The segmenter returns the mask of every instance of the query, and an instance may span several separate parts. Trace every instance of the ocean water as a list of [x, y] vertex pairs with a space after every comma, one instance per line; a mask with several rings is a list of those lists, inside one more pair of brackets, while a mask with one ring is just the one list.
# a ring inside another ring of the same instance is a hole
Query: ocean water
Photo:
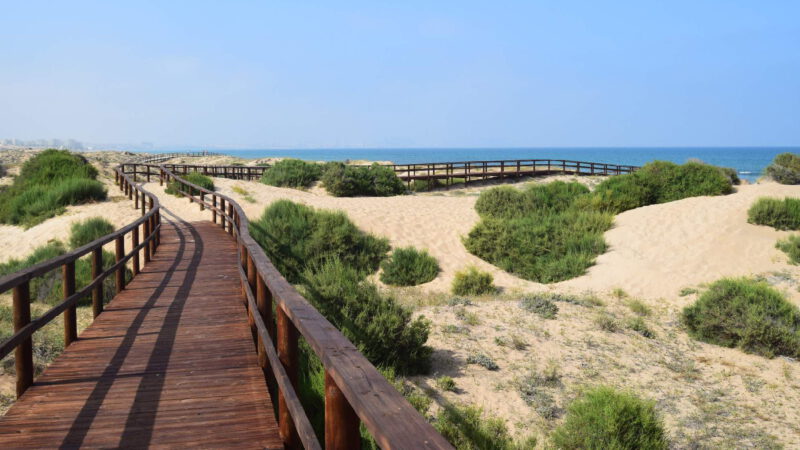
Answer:
[[[216, 150], [215, 152], [246, 158], [275, 157], [287, 157], [323, 161], [366, 160], [391, 161], [400, 164], [479, 160], [550, 159], [562, 159], [630, 165], [641, 165], [654, 160], [666, 160], [681, 164], [694, 157], [710, 164], [734, 168], [738, 171], [740, 178], [755, 181], [776, 155], [783, 152], [800, 152], [800, 147], [682, 147], [678, 148], [658, 147], [624, 148], [602, 147], [570, 148], [552, 148], [538, 147], [536, 148], [393, 148], [277, 149], [246, 149]], [[162, 150], [166, 152], [177, 150]]]

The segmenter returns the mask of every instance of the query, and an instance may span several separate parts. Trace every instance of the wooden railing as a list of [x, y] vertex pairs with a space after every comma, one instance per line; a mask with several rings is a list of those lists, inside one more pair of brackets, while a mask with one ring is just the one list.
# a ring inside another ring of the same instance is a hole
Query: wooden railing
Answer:
[[399, 178], [407, 183], [410, 188], [412, 181], [432, 181], [425, 186], [430, 189], [439, 184], [449, 187], [454, 184], [465, 183], [481, 180], [515, 178], [530, 176], [555, 174], [598, 175], [618, 175], [635, 171], [639, 168], [635, 166], [580, 161], [545, 159], [527, 159], [523, 160], [500, 160], [405, 164], [389, 164]]
[[139, 163], [145, 163], [149, 164], [153, 163], [166, 161], [173, 158], [180, 157], [202, 157], [206, 156], [219, 155], [216, 153], [205, 151], [199, 151], [197, 152], [181, 152], [163, 153], [151, 155], [143, 158], [137, 161]]
[[[428, 181], [425, 188], [429, 190], [438, 187], [449, 187], [453, 185], [493, 179], [506, 179], [555, 174], [600, 175], [616, 175], [630, 173], [640, 168], [636, 166], [580, 161], [548, 159], [526, 159], [522, 160], [501, 160], [421, 163], [409, 164], [383, 164], [392, 168], [396, 175], [407, 184], [410, 189], [413, 182]], [[164, 164], [171, 172], [180, 175], [196, 172], [210, 176], [243, 180], [259, 180], [270, 166], [225, 166], [178, 164]], [[142, 164], [137, 164], [132, 171], [134, 175], [147, 175], [149, 181], [153, 174]]]
[[[23, 270], [0, 278], [0, 294], [13, 289], [13, 316], [14, 334], [0, 345], [0, 360], [15, 350], [16, 393], [19, 398], [34, 382], [33, 348], [32, 335], [64, 312], [64, 339], [66, 347], [77, 339], [77, 302], [91, 294], [94, 319], [103, 312], [103, 282], [110, 274], [115, 274], [115, 287], [117, 294], [125, 288], [126, 263], [131, 260], [133, 277], [140, 272], [140, 253], [147, 264], [158, 248], [160, 237], [160, 208], [158, 199], [135, 183], [119, 166], [115, 171], [116, 181], [120, 188], [141, 212], [142, 216], [127, 226], [61, 256], [45, 261]], [[30, 310], [30, 284], [32, 279], [42, 276], [61, 268], [63, 300], [38, 318], [32, 320]], [[75, 265], [78, 258], [91, 254], [91, 272], [92, 281], [76, 292]], [[103, 245], [115, 241], [115, 263], [103, 271]], [[126, 254], [124, 239], [129, 232], [132, 238], [132, 248]]]
[[187, 182], [165, 165], [159, 167], [161, 184], [177, 180], [182, 194], [198, 204], [201, 210], [210, 209], [213, 222], [221, 227], [235, 239], [239, 250], [240, 272], [246, 309], [254, 335], [260, 364], [269, 375], [270, 384], [277, 385], [278, 419], [281, 435], [287, 448], [320, 449], [320, 445], [297, 393], [299, 363], [298, 340], [301, 336], [321, 361], [325, 370], [325, 449], [357, 449], [360, 445], [359, 427], [362, 422], [379, 445], [385, 449], [453, 448], [450, 444], [421, 416], [339, 330], [326, 319], [281, 275], [261, 248], [250, 235], [248, 218], [238, 203], [226, 196]]

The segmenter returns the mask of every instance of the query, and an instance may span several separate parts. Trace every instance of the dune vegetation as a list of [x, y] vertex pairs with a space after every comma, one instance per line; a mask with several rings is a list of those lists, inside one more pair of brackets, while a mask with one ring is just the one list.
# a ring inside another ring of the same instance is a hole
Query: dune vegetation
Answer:
[[712, 284], [695, 303], [685, 308], [682, 316], [691, 336], [705, 342], [726, 347], [737, 347], [746, 352], [768, 357], [785, 356], [796, 358], [800, 356], [800, 309], [788, 302], [780, 292], [765, 283], [745, 278], [723, 279]]
[[771, 164], [767, 167], [765, 171], [768, 176], [780, 184], [792, 184], [790, 185], [800, 184], [800, 154], [788, 153], [782, 153], [776, 156]]
[[791, 235], [784, 239], [779, 240], [776, 244], [776, 248], [777, 248], [784, 252], [788, 256], [790, 264], [796, 265], [800, 264], [800, 235]]
[[770, 226], [778, 230], [796, 230], [800, 229], [800, 199], [788, 197], [783, 199], [763, 197], [757, 200], [748, 210], [748, 222], [753, 224]]
[[[211, 191], [215, 191], [215, 186], [211, 178], [198, 172], [190, 172], [180, 177], [190, 183]], [[199, 195], [200, 191], [199, 190], [188, 186], [175, 180], [171, 180], [168, 184], [165, 190], [166, 193], [181, 197], [182, 196], [181, 191], [189, 193], [191, 195]]]
[[432, 281], [438, 274], [440, 269], [437, 261], [425, 250], [418, 250], [412, 247], [394, 249], [389, 259], [385, 260], [381, 263], [381, 271], [380, 280], [386, 284], [396, 286], [414, 286]]
[[587, 391], [569, 405], [564, 421], [554, 432], [551, 438], [554, 448], [565, 449], [665, 449], [669, 448], [663, 425], [654, 408], [654, 403], [642, 400], [632, 394], [618, 391], [610, 387], [599, 386]]
[[115, 227], [107, 220], [101, 217], [94, 217], [81, 221], [72, 223], [70, 231], [69, 244], [72, 249], [78, 248], [115, 231]]
[[402, 182], [391, 168], [374, 163], [369, 166], [355, 166], [334, 162], [325, 164], [322, 179], [322, 184], [331, 195], [338, 197], [371, 196], [382, 197], [405, 194], [406, 189]]
[[701, 195], [723, 195], [732, 192], [732, 180], [726, 170], [717, 167], [695, 162], [680, 165], [656, 160], [633, 173], [611, 177], [599, 184], [592, 192], [578, 182], [567, 183], [558, 181], [546, 184], [533, 184], [523, 191], [509, 186], [496, 187], [483, 192], [474, 206], [481, 219], [463, 241], [469, 252], [521, 278], [542, 283], [551, 283], [574, 278], [583, 274], [607, 248], [603, 235], [613, 224], [613, 215], [634, 208]]
[[[382, 292], [365, 277], [376, 272], [389, 251], [388, 242], [358, 229], [344, 213], [316, 209], [281, 199], [267, 207], [260, 218], [250, 223], [250, 233], [284, 276], [291, 282], [299, 285], [305, 297], [361, 351], [370, 362], [383, 370], [399, 374], [423, 373], [429, 369], [431, 348], [426, 345], [431, 324], [423, 317], [412, 318], [410, 311]], [[320, 361], [307, 345], [301, 345], [299, 392], [306, 410], [312, 411], [324, 402], [324, 372]], [[310, 418], [318, 433], [322, 434], [324, 415], [312, 414]], [[365, 434], [365, 446], [374, 445]]]
[[80, 204], [88, 202], [105, 200], [108, 192], [101, 182], [96, 180], [98, 173], [96, 169], [81, 156], [70, 152], [50, 149], [38, 153], [23, 164], [20, 173], [11, 185], [0, 187], [0, 223], [30, 227], [64, 212], [66, 206]]
[[262, 176], [261, 182], [270, 186], [300, 188], [307, 188], [320, 179], [322, 172], [322, 166], [317, 163], [304, 161], [297, 159], [285, 159], [275, 163], [272, 167], [265, 171]]
[[[61, 269], [56, 269], [44, 275], [33, 278], [30, 283], [32, 317], [36, 318], [63, 300]], [[63, 333], [63, 325], [58, 321], [53, 321], [33, 335], [34, 363], [37, 375], [64, 349]], [[29, 255], [21, 259], [12, 259], [0, 265], [0, 277], [11, 274], [67, 253], [69, 249], [62, 241], [53, 240], [38, 247]], [[77, 222], [72, 225], [68, 241], [72, 247], [88, 239], [87, 243], [101, 236], [100, 232], [110, 229], [113, 233], [113, 226], [101, 218], [93, 218], [83, 222]], [[91, 253], [77, 260], [75, 264], [75, 274], [76, 290], [82, 289], [92, 281], [91, 270]], [[0, 304], [0, 342], [13, 335], [12, 306]], [[91, 295], [78, 301], [78, 315], [80, 323], [88, 321], [91, 316]], [[109, 302], [115, 294], [114, 277], [110, 276], [103, 281], [103, 302]], [[14, 371], [14, 352], [2, 360], [2, 369], [5, 374]], [[108, 269], [114, 264], [115, 256], [111, 252], [103, 251], [103, 268]], [[125, 271], [127, 280], [132, 279], [132, 273], [129, 269]], [[102, 226], [97, 224], [105, 222]]]

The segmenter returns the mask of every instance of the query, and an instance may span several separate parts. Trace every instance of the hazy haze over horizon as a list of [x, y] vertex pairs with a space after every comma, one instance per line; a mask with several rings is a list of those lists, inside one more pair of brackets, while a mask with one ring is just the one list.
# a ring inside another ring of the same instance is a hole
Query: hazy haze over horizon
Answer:
[[189, 2], [115, 4], [83, 1], [57, 4], [33, 1], [4, 3], [0, 48], [4, 69], [0, 73], [0, 139], [72, 138], [85, 142], [245, 148], [348, 147], [730, 146], [792, 146], [800, 143], [800, 3], [787, 1], [765, 2], [599, 2], [494, 2], [405, 3], [399, 6], [350, 1], [329, 5]]

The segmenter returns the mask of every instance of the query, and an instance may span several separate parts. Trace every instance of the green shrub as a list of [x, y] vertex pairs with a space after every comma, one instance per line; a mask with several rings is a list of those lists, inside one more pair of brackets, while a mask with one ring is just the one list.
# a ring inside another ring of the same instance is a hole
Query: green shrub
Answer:
[[564, 422], [553, 433], [551, 437], [554, 447], [561, 449], [668, 449], [668, 443], [662, 422], [655, 410], [654, 403], [640, 399], [632, 394], [617, 391], [609, 387], [598, 387], [586, 392], [569, 406]]
[[655, 333], [649, 328], [644, 320], [640, 317], [636, 317], [627, 319], [626, 326], [633, 331], [647, 338], [651, 338], [655, 337]]
[[597, 185], [589, 203], [595, 208], [616, 213], [647, 205], [673, 201], [695, 196], [714, 195], [724, 195], [732, 192], [733, 179], [725, 169], [697, 162], [690, 162], [680, 165], [664, 161], [655, 161], [647, 164], [635, 172], [610, 178]]
[[772, 163], [766, 168], [766, 174], [775, 181], [781, 184], [800, 184], [800, 155], [792, 153], [783, 153], [776, 156]]
[[791, 235], [784, 239], [778, 241], [775, 247], [786, 253], [789, 258], [790, 263], [796, 265], [800, 263], [800, 236], [796, 235]]
[[418, 373], [428, 371], [432, 349], [425, 345], [428, 337], [430, 326], [429, 322], [423, 318], [411, 319], [411, 313], [400, 305], [392, 298], [381, 295], [376, 286], [368, 281], [362, 281], [362, 274], [336, 259], [331, 259], [307, 270], [305, 274], [304, 291], [307, 299], [335, 326], [358, 347], [368, 360], [377, 366], [393, 368], [397, 373]]
[[5, 167], [1, 163], [0, 166], [0, 177], [4, 177], [7, 175], [7, 171]]
[[15, 178], [12, 185], [0, 190], [0, 223], [31, 226], [64, 212], [65, 206], [106, 199], [107, 194], [106, 188], [96, 180], [97, 170], [82, 157], [66, 151], [45, 150], [29, 160], [23, 165], [19, 176]]
[[529, 449], [534, 448], [536, 441], [532, 437], [518, 443], [513, 440], [507, 428], [505, 421], [499, 418], [491, 417], [484, 414], [482, 409], [472, 406], [462, 406], [446, 404], [440, 410], [433, 425], [441, 435], [457, 449], [462, 450], [504, 450]]
[[[208, 190], [213, 191], [215, 190], [215, 186], [211, 178], [198, 172], [190, 172], [180, 177], [187, 182]], [[200, 194], [199, 190], [174, 180], [170, 182], [165, 190], [166, 193], [178, 196], [182, 196], [179, 191], [187, 192], [191, 195], [196, 196]]]
[[786, 300], [782, 294], [764, 283], [744, 278], [737, 279], [722, 279], [712, 284], [693, 305], [686, 307], [683, 312], [683, 320], [687, 327], [691, 336], [702, 341], [726, 347], [738, 347], [747, 352], [769, 357], [782, 355], [797, 358], [800, 354], [800, 310]]
[[471, 266], [466, 269], [456, 273], [452, 285], [452, 291], [454, 295], [477, 295], [490, 294], [496, 292], [496, 288], [493, 284], [493, 276], [486, 272], [481, 272], [475, 266]]
[[738, 171], [734, 168], [724, 167], [717, 167], [730, 181], [732, 185], [740, 185], [741, 181], [738, 175]]
[[116, 228], [108, 221], [101, 217], [94, 217], [78, 222], [72, 222], [69, 240], [69, 244], [72, 249], [76, 249], [93, 241], [114, 232]]
[[40, 185], [50, 186], [68, 178], [75, 178], [96, 179], [98, 172], [85, 158], [77, 154], [64, 150], [48, 149], [37, 154], [23, 164], [19, 175], [15, 180], [15, 185], [19, 182], [25, 186]]
[[566, 211], [523, 216], [518, 218], [505, 219], [499, 218], [484, 218], [470, 231], [463, 243], [469, 252], [511, 273], [526, 279], [543, 283], [557, 282], [584, 274], [587, 268], [594, 264], [596, 256], [604, 252], [607, 246], [602, 234], [611, 226], [613, 219], [612, 214], [572, 208]]
[[391, 196], [404, 194], [406, 189], [403, 183], [391, 168], [374, 163], [370, 166], [352, 166], [334, 162], [326, 164], [322, 176], [322, 184], [331, 195], [338, 197], [369, 196]]
[[261, 179], [262, 183], [273, 186], [282, 187], [303, 188], [308, 187], [315, 182], [319, 180], [322, 174], [322, 166], [317, 163], [304, 161], [296, 159], [284, 159], [276, 163], [264, 172]]
[[425, 250], [420, 251], [412, 247], [394, 249], [389, 259], [382, 262], [381, 267], [383, 271], [380, 276], [381, 281], [389, 285], [402, 286], [414, 286], [432, 281], [438, 274], [440, 269], [436, 259]]
[[530, 296], [523, 297], [520, 302], [520, 307], [525, 310], [536, 314], [545, 319], [555, 319], [559, 309], [547, 295], [528, 295]]
[[259, 219], [250, 223], [250, 231], [252, 236], [264, 250], [281, 274], [293, 283], [301, 283], [302, 273], [309, 267], [315, 267], [330, 259], [338, 259], [364, 276], [375, 272], [389, 250], [388, 241], [363, 232], [356, 227], [343, 212], [320, 210], [286, 200], [279, 200], [267, 207]]
[[437, 179], [418, 179], [412, 181], [411, 186], [411, 190], [415, 192], [423, 192], [432, 190], [438, 188], [444, 187], [445, 185], [443, 182]]
[[520, 190], [510, 186], [499, 186], [484, 191], [479, 197], [475, 204], [475, 208], [479, 215], [496, 218], [512, 218], [527, 214], [533, 209], [530, 199]]
[[800, 199], [787, 197], [782, 199], [762, 197], [755, 201], [748, 211], [748, 222], [754, 224], [770, 226], [779, 230], [796, 230], [800, 229]]

